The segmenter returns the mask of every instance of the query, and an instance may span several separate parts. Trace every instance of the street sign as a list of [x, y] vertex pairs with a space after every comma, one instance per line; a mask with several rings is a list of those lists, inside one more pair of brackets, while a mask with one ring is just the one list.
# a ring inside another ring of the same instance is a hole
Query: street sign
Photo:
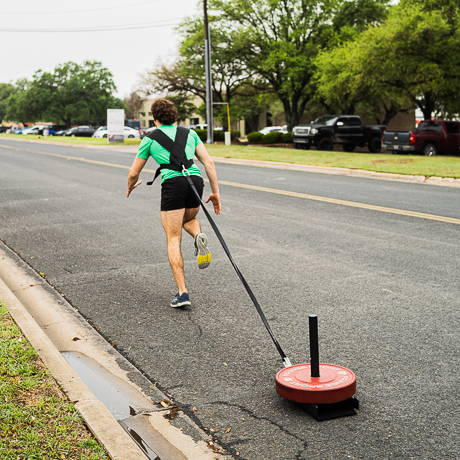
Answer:
[[124, 142], [124, 120], [125, 116], [124, 113], [124, 109], [107, 109], [107, 137], [109, 142]]

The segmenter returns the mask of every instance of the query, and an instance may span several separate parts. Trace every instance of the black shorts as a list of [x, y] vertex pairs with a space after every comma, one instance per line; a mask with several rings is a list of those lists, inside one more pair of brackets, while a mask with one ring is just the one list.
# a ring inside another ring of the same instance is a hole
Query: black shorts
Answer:
[[[188, 208], [195, 208], [200, 206], [200, 203], [185, 177], [181, 176], [168, 179], [161, 185], [161, 211], [167, 211]], [[192, 175], [190, 176], [201, 198], [203, 193], [204, 185], [203, 179], [200, 176]]]

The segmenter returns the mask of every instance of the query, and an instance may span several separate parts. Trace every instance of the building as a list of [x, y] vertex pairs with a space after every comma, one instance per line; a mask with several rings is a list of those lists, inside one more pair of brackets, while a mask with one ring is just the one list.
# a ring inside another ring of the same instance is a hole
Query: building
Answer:
[[[141, 128], [148, 128], [154, 126], [154, 122], [151, 110], [151, 106], [154, 100], [161, 96], [147, 96], [142, 102], [142, 104], [138, 112], [135, 113], [135, 118], [139, 119], [141, 124]], [[204, 125], [206, 122], [206, 120], [198, 114], [194, 114], [189, 118], [185, 119], [184, 121], [179, 124], [189, 126]], [[195, 106], [199, 105], [202, 101], [198, 98], [194, 99]]]

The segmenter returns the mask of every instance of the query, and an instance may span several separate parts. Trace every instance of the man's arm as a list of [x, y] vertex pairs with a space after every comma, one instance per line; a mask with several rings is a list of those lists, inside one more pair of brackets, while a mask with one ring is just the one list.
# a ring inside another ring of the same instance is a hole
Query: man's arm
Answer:
[[143, 182], [138, 180], [139, 176], [147, 160], [142, 158], [136, 157], [134, 160], [132, 165], [128, 173], [128, 186], [126, 196], [128, 198], [132, 191]]
[[199, 144], [196, 148], [195, 154], [198, 159], [203, 165], [205, 169], [206, 174], [209, 180], [211, 189], [211, 193], [205, 203], [211, 202], [213, 203], [214, 211], [217, 215], [221, 213], [221, 200], [219, 190], [216, 168], [215, 167], [215, 163], [208, 153], [204, 144]]

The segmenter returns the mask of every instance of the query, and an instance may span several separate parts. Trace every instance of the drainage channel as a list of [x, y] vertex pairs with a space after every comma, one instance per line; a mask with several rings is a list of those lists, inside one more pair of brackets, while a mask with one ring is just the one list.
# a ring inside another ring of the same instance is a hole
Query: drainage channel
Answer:
[[149, 460], [161, 460], [155, 449], [156, 440], [151, 427], [146, 418], [149, 412], [161, 410], [152, 403], [147, 401], [126, 382], [115, 376], [91, 358], [79, 352], [60, 352], [66, 361], [78, 374], [82, 380], [92, 392], [108, 409], [119, 423], [143, 451]]

